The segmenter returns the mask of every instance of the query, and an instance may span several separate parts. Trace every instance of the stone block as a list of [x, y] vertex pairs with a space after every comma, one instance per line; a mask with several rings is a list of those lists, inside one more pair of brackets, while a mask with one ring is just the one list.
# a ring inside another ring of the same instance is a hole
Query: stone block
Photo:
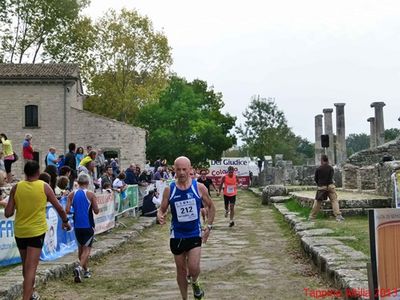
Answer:
[[298, 231], [298, 235], [301, 237], [316, 236], [323, 236], [325, 235], [334, 233], [334, 231], [330, 229], [326, 228], [321, 228], [317, 229], [314, 229], [306, 230], [299, 232]]
[[271, 202], [271, 197], [276, 196], [284, 196], [288, 195], [288, 193], [286, 187], [282, 185], [269, 185], [265, 187], [262, 194], [262, 204], [270, 204]]

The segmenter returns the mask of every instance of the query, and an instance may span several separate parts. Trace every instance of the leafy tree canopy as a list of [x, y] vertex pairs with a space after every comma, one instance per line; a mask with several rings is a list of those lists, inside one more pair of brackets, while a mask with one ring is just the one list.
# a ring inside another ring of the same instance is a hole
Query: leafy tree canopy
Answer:
[[394, 140], [398, 137], [400, 136], [400, 129], [396, 128], [389, 128], [391, 129], [386, 129], [384, 132], [385, 137], [385, 141], [388, 142]]
[[140, 108], [149, 102], [156, 101], [159, 93], [167, 84], [169, 68], [172, 62], [169, 45], [166, 36], [162, 33], [154, 31], [152, 24], [149, 18], [141, 16], [136, 10], [123, 10], [119, 13], [113, 10], [110, 11], [94, 25], [95, 31], [95, 47], [88, 63], [90, 79], [88, 89], [94, 95], [86, 101], [85, 108], [93, 112], [107, 116], [124, 122], [133, 123]]
[[367, 149], [369, 148], [370, 144], [370, 136], [364, 133], [360, 133], [362, 134], [349, 134], [349, 135], [346, 139], [347, 154], [350, 156], [355, 153], [362, 150]]
[[147, 157], [152, 160], [159, 156], [165, 158], [171, 163], [178, 156], [184, 155], [190, 158], [193, 164], [197, 166], [205, 164], [208, 159], [219, 159], [223, 151], [230, 148], [237, 140], [230, 132], [235, 123], [235, 117], [220, 112], [223, 106], [222, 94], [214, 91], [205, 81], [199, 80], [188, 82], [184, 79], [174, 76], [170, 80], [168, 87], [162, 92], [158, 103], [149, 103], [141, 109], [135, 123], [148, 131], [147, 150]]
[[89, 4], [88, 0], [39, 0], [2, 0], [0, 6], [0, 61], [7, 63], [21, 63], [28, 62], [35, 63], [41, 52], [56, 35], [60, 32], [68, 32], [78, 18], [81, 10]]
[[[243, 114], [246, 122], [242, 125], [236, 127], [236, 131], [244, 142], [251, 156], [256, 156], [262, 158], [267, 155], [283, 154], [286, 160], [291, 160], [295, 163], [299, 163], [303, 162], [305, 156], [311, 155], [312, 151], [301, 137], [296, 137], [288, 126], [283, 112], [279, 110], [275, 102], [272, 98], [262, 98], [259, 96], [253, 96], [249, 105]], [[304, 156], [298, 155], [297, 151], [304, 151]]]

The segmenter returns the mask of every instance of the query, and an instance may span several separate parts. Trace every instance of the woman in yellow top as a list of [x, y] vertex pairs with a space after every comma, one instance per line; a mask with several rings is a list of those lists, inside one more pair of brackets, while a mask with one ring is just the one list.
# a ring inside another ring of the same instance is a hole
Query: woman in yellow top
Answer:
[[12, 182], [12, 177], [11, 166], [13, 162], [15, 162], [14, 152], [13, 149], [11, 141], [10, 141], [4, 133], [0, 133], [0, 142], [3, 146], [4, 160], [4, 164], [7, 175], [7, 182], [10, 183]]
[[37, 295], [33, 296], [33, 291], [36, 271], [45, 235], [48, 229], [46, 218], [46, 209], [47, 201], [49, 201], [57, 211], [63, 221], [63, 229], [70, 229], [67, 216], [65, 212], [55, 196], [53, 191], [48, 184], [38, 179], [40, 174], [38, 161], [27, 161], [24, 167], [24, 172], [26, 176], [26, 180], [18, 182], [11, 190], [8, 204], [5, 209], [5, 217], [10, 217], [16, 212], [14, 227], [14, 232], [16, 243], [20, 253], [22, 262], [22, 271], [24, 279], [23, 286], [23, 300], [38, 299]]

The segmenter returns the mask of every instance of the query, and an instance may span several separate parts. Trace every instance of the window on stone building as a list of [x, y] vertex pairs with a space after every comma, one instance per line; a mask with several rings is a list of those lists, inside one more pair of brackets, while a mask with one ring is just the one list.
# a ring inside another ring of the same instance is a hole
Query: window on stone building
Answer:
[[38, 127], [38, 106], [36, 105], [29, 105], [25, 106], [25, 127]]

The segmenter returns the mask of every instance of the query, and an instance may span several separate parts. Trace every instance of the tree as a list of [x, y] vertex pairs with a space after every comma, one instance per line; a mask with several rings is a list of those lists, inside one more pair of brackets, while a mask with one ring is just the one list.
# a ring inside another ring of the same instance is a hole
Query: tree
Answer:
[[246, 119], [244, 124], [235, 128], [241, 138], [246, 144], [249, 150], [251, 156], [255, 156], [262, 158], [266, 155], [284, 154], [284, 157], [289, 160], [293, 160], [295, 163], [299, 163], [299, 158], [296, 154], [296, 138], [289, 127], [287, 126], [287, 122], [283, 112], [279, 110], [273, 99], [262, 98], [259, 96], [253, 96], [249, 105], [243, 114], [244, 118]]
[[368, 149], [370, 146], [370, 138], [368, 134], [363, 133], [361, 134], [350, 134], [346, 139], [347, 155], [350, 156], [355, 153], [365, 149]]
[[392, 129], [387, 129], [384, 131], [385, 137], [385, 141], [388, 142], [394, 140], [398, 137], [400, 136], [400, 130], [397, 128], [390, 128]]
[[50, 40], [60, 32], [68, 32], [68, 30], [78, 17], [81, 10], [88, 5], [88, 0], [63, 0], [61, 4], [59, 0], [3, 0], [0, 7], [2, 11], [0, 14], [0, 37], [2, 41], [0, 48], [0, 57], [3, 62], [14, 63], [30, 62], [35, 63], [42, 50]]
[[150, 19], [142, 16], [136, 11], [123, 9], [119, 14], [115, 10], [110, 11], [94, 25], [96, 34], [95, 48], [91, 54], [92, 60], [89, 73], [90, 78], [88, 89], [92, 95], [85, 103], [85, 109], [125, 122], [133, 123], [140, 108], [149, 102], [156, 101], [160, 91], [167, 86], [169, 68], [172, 62], [169, 45], [166, 37], [163, 33], [154, 31]]
[[208, 159], [219, 159], [223, 151], [230, 148], [236, 141], [235, 137], [229, 133], [235, 123], [235, 118], [227, 114], [222, 114], [221, 110], [224, 105], [221, 93], [215, 92], [205, 81], [197, 80], [189, 82], [182, 78], [174, 76], [170, 79], [168, 87], [162, 92], [158, 102], [145, 105], [139, 112], [135, 123], [148, 131], [147, 146], [147, 157], [152, 160], [159, 156], [165, 158], [171, 163], [176, 157], [183, 155], [189, 157], [194, 165], [204, 165]]

